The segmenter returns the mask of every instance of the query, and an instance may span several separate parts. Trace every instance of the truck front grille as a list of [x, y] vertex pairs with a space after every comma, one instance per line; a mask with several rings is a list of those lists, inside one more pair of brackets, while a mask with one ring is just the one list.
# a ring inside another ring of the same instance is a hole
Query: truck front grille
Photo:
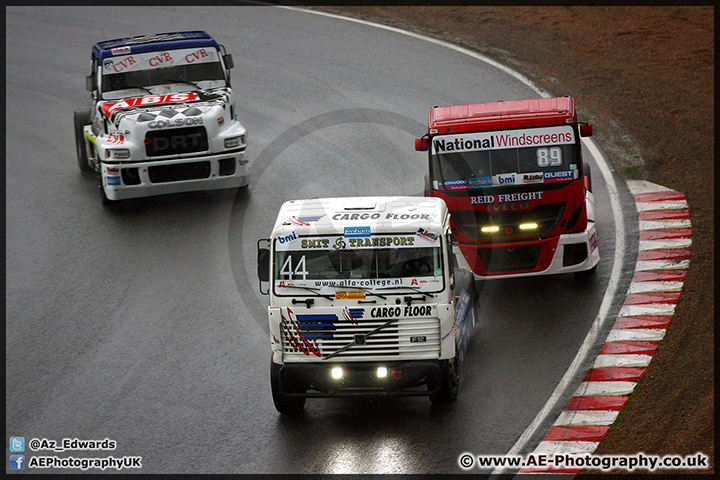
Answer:
[[174, 155], [199, 152], [204, 152], [209, 149], [207, 133], [204, 127], [197, 126], [195, 127], [166, 129], [147, 132], [145, 139], [146, 153], [147, 157], [152, 157]]
[[[281, 340], [285, 359], [292, 361], [318, 361], [333, 354], [332, 360], [355, 361], [369, 360], [418, 359], [438, 358], [440, 350], [440, 327], [438, 318], [401, 318], [379, 331], [365, 338], [366, 334], [387, 323], [390, 319], [359, 320], [354, 322], [345, 319], [339, 320], [335, 314], [298, 314], [288, 318], [284, 317], [281, 326]], [[353, 341], [356, 344], [339, 353], [334, 354]]]
[[209, 178], [211, 170], [210, 161], [199, 162], [161, 165], [157, 166], [152, 166], [148, 168], [149, 178], [152, 183], [163, 183], [179, 181], [202, 179]]
[[489, 273], [510, 273], [531, 270], [537, 266], [542, 248], [542, 244], [532, 244], [530, 245], [521, 245], [509, 247], [505, 246], [501, 247], [482, 248], [478, 249], [478, 253], [485, 268]]
[[[545, 235], [551, 231], [561, 221], [566, 204], [564, 202], [559, 203], [540, 205], [532, 210], [514, 210], [504, 211], [494, 212], [493, 208], [501, 206], [497, 204], [488, 206], [490, 213], [477, 210], [460, 210], [451, 212], [452, 218], [459, 230], [464, 234], [474, 240], [486, 240], [492, 237], [480, 231], [480, 227], [492, 225], [500, 227], [496, 236], [509, 237]], [[529, 233], [518, 229], [519, 224], [531, 222], [537, 223], [538, 228]], [[515, 202], [519, 204], [524, 202]]]

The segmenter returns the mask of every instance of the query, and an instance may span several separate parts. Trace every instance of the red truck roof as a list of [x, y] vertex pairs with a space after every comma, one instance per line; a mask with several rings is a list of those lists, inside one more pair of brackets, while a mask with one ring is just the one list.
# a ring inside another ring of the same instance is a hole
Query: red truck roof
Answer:
[[436, 129], [438, 133], [478, 131], [523, 127], [572, 123], [577, 122], [574, 101], [571, 96], [494, 102], [447, 106], [437, 106], [432, 108], [429, 113], [429, 129]]

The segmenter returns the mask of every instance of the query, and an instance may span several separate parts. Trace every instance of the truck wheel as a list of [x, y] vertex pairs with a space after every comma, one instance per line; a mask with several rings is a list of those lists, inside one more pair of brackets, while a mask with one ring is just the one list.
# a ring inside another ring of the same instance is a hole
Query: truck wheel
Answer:
[[102, 181], [102, 175], [99, 169], [96, 174], [99, 196], [104, 207], [109, 211], [113, 213], [118, 213], [122, 212], [124, 208], [124, 204], [125, 200], [112, 200], [107, 197], [103, 188]]
[[89, 164], [87, 152], [86, 142], [83, 129], [85, 125], [90, 124], [90, 112], [87, 110], [78, 110], [74, 112], [74, 127], [77, 156], [77, 161], [81, 172], [88, 173], [92, 172], [93, 168]]
[[587, 190], [592, 193], [592, 182], [590, 165], [586, 162], [584, 162], [583, 165], [584, 176], [587, 178]]
[[291, 397], [286, 395], [280, 388], [279, 374], [281, 366], [271, 361], [271, 386], [273, 401], [276, 408], [279, 413], [292, 415], [302, 413], [306, 399], [303, 397]]
[[[441, 368], [440, 382], [439, 389], [434, 393], [430, 394], [430, 401], [434, 404], [448, 404], [456, 400], [459, 389], [460, 373], [455, 358], [442, 361]], [[434, 381], [428, 386], [431, 390], [435, 388]]]

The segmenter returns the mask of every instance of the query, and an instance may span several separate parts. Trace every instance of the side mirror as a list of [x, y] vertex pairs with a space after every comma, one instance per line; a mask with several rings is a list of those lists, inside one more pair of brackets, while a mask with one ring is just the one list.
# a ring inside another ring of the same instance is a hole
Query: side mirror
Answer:
[[422, 137], [420, 138], [416, 138], [415, 141], [415, 150], [418, 151], [428, 151], [430, 146], [430, 142], [428, 137]]
[[234, 62], [231, 54], [226, 54], [222, 56], [225, 64], [226, 69], [232, 69], [234, 66]]
[[87, 76], [85, 80], [87, 82], [86, 83], [85, 87], [87, 91], [91, 91], [91, 93], [94, 89], [94, 77], [92, 76]]
[[260, 284], [260, 292], [263, 294], [268, 294], [268, 291], [263, 291], [262, 286], [262, 282], [269, 282], [270, 272], [270, 243], [269, 239], [260, 239], [257, 243], [257, 273]]
[[580, 123], [579, 126], [580, 133], [581, 137], [587, 137], [592, 136], [593, 132], [593, 128], [592, 124], [588, 123]]

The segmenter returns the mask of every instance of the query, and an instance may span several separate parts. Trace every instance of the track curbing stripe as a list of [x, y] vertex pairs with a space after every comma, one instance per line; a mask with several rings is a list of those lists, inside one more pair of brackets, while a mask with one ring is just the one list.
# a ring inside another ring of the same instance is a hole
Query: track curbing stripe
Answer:
[[[689, 211], [685, 194], [645, 181], [627, 181], [628, 185], [634, 197], [638, 213], [640, 234], [638, 258], [632, 281], [617, 319], [593, 365], [564, 410], [531, 455], [577, 454], [591, 454], [608, 431], [651, 360], [670, 323], [681, 294], [684, 279], [689, 266], [691, 227]], [[517, 473], [578, 473], [582, 469], [555, 467], [549, 466], [524, 467]]]

